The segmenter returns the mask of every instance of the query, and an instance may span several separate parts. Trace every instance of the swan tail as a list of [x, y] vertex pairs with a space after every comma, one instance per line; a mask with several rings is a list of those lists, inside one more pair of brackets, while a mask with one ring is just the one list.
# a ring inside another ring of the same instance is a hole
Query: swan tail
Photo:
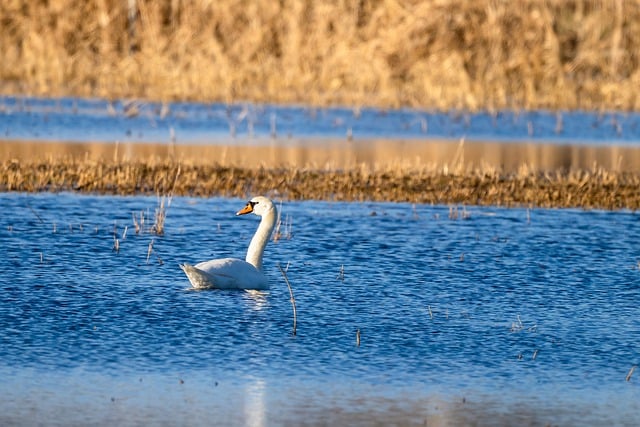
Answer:
[[186, 263], [180, 264], [180, 268], [183, 270], [190, 282], [193, 288], [198, 289], [207, 289], [215, 287], [214, 283], [212, 283], [208, 274], [198, 268]]

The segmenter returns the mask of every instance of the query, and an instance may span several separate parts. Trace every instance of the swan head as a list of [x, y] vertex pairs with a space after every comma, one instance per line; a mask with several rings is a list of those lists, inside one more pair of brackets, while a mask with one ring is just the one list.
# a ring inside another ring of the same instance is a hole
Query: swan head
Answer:
[[236, 215], [243, 215], [247, 214], [252, 213], [261, 217], [275, 210], [275, 207], [270, 199], [262, 196], [257, 196], [248, 201], [247, 203], [244, 208], [243, 208], [236, 213]]

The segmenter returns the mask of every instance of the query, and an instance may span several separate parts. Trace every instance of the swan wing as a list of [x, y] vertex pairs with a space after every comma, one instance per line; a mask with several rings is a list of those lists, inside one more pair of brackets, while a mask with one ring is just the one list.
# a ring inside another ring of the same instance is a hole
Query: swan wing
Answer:
[[194, 288], [199, 289], [207, 289], [209, 288], [226, 289], [264, 290], [268, 289], [268, 282], [263, 273], [259, 271], [251, 264], [243, 260], [232, 258], [225, 258], [223, 259], [217, 259], [199, 263], [194, 266], [187, 264], [180, 265]]

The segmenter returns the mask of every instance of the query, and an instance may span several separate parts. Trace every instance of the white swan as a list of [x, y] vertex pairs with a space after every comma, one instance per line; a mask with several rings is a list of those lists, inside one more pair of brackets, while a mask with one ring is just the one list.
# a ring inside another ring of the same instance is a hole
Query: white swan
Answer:
[[261, 217], [259, 226], [249, 245], [245, 261], [235, 258], [215, 259], [199, 263], [194, 266], [185, 263], [180, 266], [187, 276], [193, 288], [200, 289], [214, 288], [223, 289], [266, 290], [269, 286], [266, 276], [262, 273], [262, 263], [264, 250], [269, 240], [277, 219], [277, 210], [272, 201], [265, 197], [258, 196], [251, 199], [244, 208], [237, 212], [236, 215], [242, 215], [253, 213]]

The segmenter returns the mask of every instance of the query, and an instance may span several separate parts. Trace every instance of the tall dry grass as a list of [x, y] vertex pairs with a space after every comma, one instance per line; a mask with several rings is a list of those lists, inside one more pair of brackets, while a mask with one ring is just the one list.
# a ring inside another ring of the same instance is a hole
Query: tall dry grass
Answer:
[[351, 0], [320, 2], [309, 0], [246, 0], [191, 1], [171, 0], [91, 0], [84, 2], [68, 0], [8, 0], [0, 3], [0, 92], [50, 96], [67, 95], [194, 100], [277, 102], [288, 103], [366, 105], [386, 107], [415, 106], [430, 108], [498, 109], [502, 108], [603, 109], [640, 110], [640, 3], [636, 0], [427, 0]]

